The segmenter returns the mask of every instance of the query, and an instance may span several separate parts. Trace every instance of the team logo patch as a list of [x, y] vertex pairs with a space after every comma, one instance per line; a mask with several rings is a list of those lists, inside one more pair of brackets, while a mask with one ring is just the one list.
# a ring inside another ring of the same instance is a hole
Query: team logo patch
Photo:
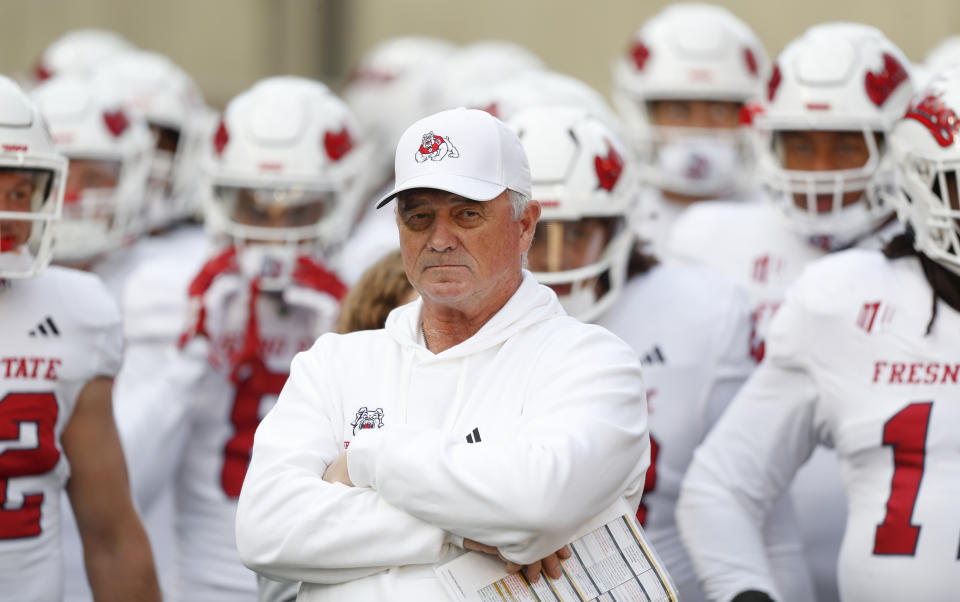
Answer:
[[898, 60], [888, 53], [883, 53], [883, 68], [877, 72], [868, 71], [865, 77], [865, 88], [869, 98], [876, 106], [881, 107], [899, 86], [903, 82], [908, 80], [908, 74]]
[[594, 163], [595, 169], [598, 179], [598, 188], [608, 191], [612, 191], [622, 172], [624, 164], [622, 158], [616, 151], [608, 141], [608, 152], [607, 156], [595, 156]]
[[459, 151], [452, 143], [449, 137], [445, 137], [436, 135], [431, 131], [423, 135], [421, 145], [415, 154], [415, 158], [418, 164], [428, 160], [439, 161], [446, 157], [459, 158]]
[[767, 84], [767, 95], [768, 101], [772, 102], [782, 81], [782, 74], [779, 65], [775, 65]]
[[690, 155], [685, 171], [686, 177], [692, 180], [703, 180], [708, 178], [711, 174], [711, 166], [709, 160], [705, 156], [695, 153]]
[[860, 310], [857, 314], [856, 325], [867, 333], [871, 333], [875, 327], [887, 324], [892, 320], [894, 312], [893, 308], [888, 304], [881, 301], [871, 301], [867, 302], [863, 302]]
[[941, 147], [947, 147], [953, 144], [955, 137], [960, 131], [960, 120], [954, 111], [944, 104], [938, 95], [928, 95], [909, 109], [904, 119], [913, 119], [924, 125], [931, 133]]
[[125, 113], [121, 108], [115, 111], [105, 111], [103, 114], [103, 119], [106, 126], [110, 132], [114, 137], [120, 137], [128, 128], [130, 124]]
[[370, 411], [365, 405], [357, 411], [354, 422], [350, 424], [353, 428], [353, 434], [356, 435], [359, 431], [383, 427], [383, 417], [384, 413], [381, 407]]
[[650, 52], [647, 46], [640, 41], [634, 41], [629, 51], [630, 56], [632, 59], [635, 67], [637, 71], [643, 71], [646, 63], [650, 56]]
[[340, 131], [336, 132], [329, 131], [324, 134], [324, 147], [329, 158], [333, 161], [338, 161], [353, 149], [354, 145], [352, 138], [349, 131], [346, 126], [343, 126]]

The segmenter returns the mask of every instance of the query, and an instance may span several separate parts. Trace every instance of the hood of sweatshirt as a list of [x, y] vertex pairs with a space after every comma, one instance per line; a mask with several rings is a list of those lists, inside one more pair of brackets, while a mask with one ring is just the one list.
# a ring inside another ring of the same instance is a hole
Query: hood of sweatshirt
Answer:
[[447, 360], [471, 355], [501, 344], [510, 337], [533, 325], [554, 317], [566, 315], [554, 292], [549, 288], [538, 283], [529, 271], [524, 270], [522, 282], [514, 294], [495, 315], [488, 320], [474, 335], [462, 342], [438, 354], [434, 354], [425, 348], [420, 341], [420, 316], [423, 304], [421, 299], [395, 309], [388, 316], [385, 326], [387, 334], [404, 348], [412, 348], [425, 359], [429, 357]]

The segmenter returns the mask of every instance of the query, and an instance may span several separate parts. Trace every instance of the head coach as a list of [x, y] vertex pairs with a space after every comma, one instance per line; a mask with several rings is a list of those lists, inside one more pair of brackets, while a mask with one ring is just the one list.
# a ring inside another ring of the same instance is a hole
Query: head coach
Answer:
[[508, 563], [552, 572], [577, 527], [622, 496], [637, 506], [649, 460], [646, 408], [639, 362], [630, 348], [606, 330], [568, 317], [551, 290], [537, 283], [523, 267], [540, 212], [540, 204], [530, 200], [531, 181], [528, 163], [517, 136], [495, 117], [478, 110], [457, 109], [434, 114], [413, 124], [400, 138], [395, 158], [396, 187], [377, 207], [395, 200], [404, 271], [421, 298], [392, 311], [383, 330], [323, 335], [312, 348], [295, 356], [285, 388], [257, 431], [237, 514], [237, 543], [243, 562], [266, 576], [303, 582], [298, 600], [442, 600], [446, 596], [431, 567], [472, 548], [500, 554]]

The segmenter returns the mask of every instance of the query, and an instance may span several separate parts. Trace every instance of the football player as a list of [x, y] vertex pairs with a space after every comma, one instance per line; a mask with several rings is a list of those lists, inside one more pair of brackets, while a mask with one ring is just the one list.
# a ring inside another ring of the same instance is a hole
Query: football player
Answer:
[[[541, 216], [527, 262], [538, 281], [553, 288], [568, 314], [602, 325], [630, 344], [642, 360], [649, 411], [651, 458], [638, 517], [678, 587], [681, 601], [705, 600], [678, 533], [673, 514], [681, 481], [693, 452], [754, 366], [749, 354], [750, 319], [748, 297], [732, 280], [702, 266], [660, 265], [654, 257], [640, 253], [636, 234], [627, 223], [637, 192], [637, 167], [613, 130], [581, 109], [555, 106], [530, 108], [515, 115], [509, 124], [517, 131], [529, 160], [533, 182], [533, 198], [541, 203]], [[770, 520], [766, 537], [776, 561], [780, 588], [791, 593], [791, 600], [812, 600], [812, 589], [802, 561], [803, 547], [792, 523], [789, 505], [785, 501], [780, 518]]]
[[265, 79], [231, 100], [214, 135], [208, 177], [206, 222], [217, 240], [228, 241], [202, 268], [187, 288], [193, 313], [189, 329], [182, 338], [183, 351], [167, 368], [127, 391], [127, 400], [118, 411], [118, 421], [130, 447], [133, 487], [145, 507], [170, 483], [175, 490], [179, 565], [175, 599], [236, 601], [257, 599], [256, 576], [239, 561], [234, 538], [236, 503], [249, 461], [254, 431], [285, 382], [293, 354], [312, 345], [317, 336], [332, 329], [346, 288], [320, 257], [343, 239], [353, 218], [359, 178], [370, 157], [358, 140], [358, 125], [346, 106], [321, 83], [292, 76]]
[[726, 600], [738, 591], [753, 591], [740, 600], [788, 599], [771, 582], [763, 562], [744, 563], [734, 572], [730, 558], [763, 559], [757, 548], [759, 526], [771, 501], [779, 496], [817, 444], [835, 447], [842, 465], [849, 513], [839, 563], [840, 598], [849, 601], [953, 599], [960, 584], [956, 563], [960, 529], [954, 501], [960, 492], [957, 476], [960, 442], [957, 434], [960, 351], [960, 199], [957, 192], [960, 77], [957, 73], [937, 78], [915, 100], [887, 138], [903, 175], [903, 190], [889, 196], [909, 229], [880, 251], [855, 249], [837, 253], [811, 264], [797, 280], [771, 324], [766, 357], [699, 450], [684, 482], [678, 513], [682, 534], [708, 588]]
[[[153, 135], [155, 147], [151, 163], [148, 185], [146, 231], [155, 234], [164, 233], [192, 217], [198, 211], [197, 190], [201, 156], [204, 149], [203, 139], [212, 127], [212, 113], [206, 106], [201, 92], [189, 74], [165, 56], [152, 52], [133, 50], [109, 56], [95, 68], [94, 75], [108, 80], [126, 107], [144, 113]], [[196, 227], [192, 229], [177, 229], [178, 241], [169, 246], [183, 246], [188, 240], [203, 239], [202, 228]], [[206, 250], [195, 249], [200, 255]]]
[[[154, 141], [140, 112], [125, 109], [106, 81], [75, 73], [63, 73], [46, 80], [31, 91], [31, 97], [37, 104], [50, 129], [57, 150], [70, 160], [65, 187], [63, 217], [52, 225], [56, 242], [53, 255], [53, 263], [93, 272], [100, 277], [117, 303], [121, 301], [126, 280], [143, 259], [136, 243], [142, 224], [146, 183]], [[73, 516], [65, 504], [63, 518], [64, 574], [64, 601], [91, 600], [79, 537]], [[159, 541], [150, 516], [144, 519], [158, 565], [159, 577], [163, 577], [166, 554], [157, 547]]]
[[[756, 329], [752, 350], [758, 362], [763, 356], [766, 330], [786, 291], [806, 264], [829, 252], [853, 246], [879, 248], [900, 229], [883, 193], [892, 189], [894, 178], [893, 161], [886, 138], [894, 122], [903, 115], [913, 90], [906, 58], [881, 32], [869, 26], [842, 23], [817, 25], [789, 44], [779, 56], [770, 79], [763, 107], [755, 122], [759, 135], [758, 169], [772, 202], [746, 204], [730, 202], [703, 204], [693, 208], [677, 221], [668, 244], [670, 257], [713, 266], [738, 280], [751, 295]], [[827, 449], [819, 449], [792, 485], [820, 600], [837, 600], [835, 569], [844, 519], [842, 485], [836, 461]]]
[[131, 247], [138, 236], [142, 223], [147, 178], [153, 149], [153, 140], [144, 117], [138, 112], [125, 109], [117, 96], [112, 93], [107, 82], [88, 77], [66, 74], [47, 80], [30, 93], [49, 126], [58, 151], [66, 156], [70, 162], [66, 182], [63, 218], [54, 225], [56, 244], [53, 262], [92, 271], [100, 275], [119, 303], [126, 278], [137, 262]]
[[0, 76], [0, 143], [0, 318], [7, 332], [0, 343], [0, 420], [3, 430], [0, 460], [0, 589], [11, 600], [55, 600], [63, 596], [63, 575], [61, 551], [61, 491], [67, 493], [79, 526], [90, 584], [97, 599], [160, 600], [160, 594], [149, 544], [131, 499], [124, 460], [112, 413], [111, 384], [121, 362], [122, 333], [117, 306], [96, 277], [79, 271], [47, 266], [52, 255], [53, 225], [62, 208], [67, 162], [56, 150], [38, 109], [11, 80]]
[[673, 220], [694, 202], [722, 198], [744, 200], [756, 195], [752, 174], [751, 105], [759, 99], [769, 64], [764, 48], [748, 25], [724, 8], [700, 3], [675, 3], [649, 19], [635, 32], [626, 56], [615, 65], [613, 98], [627, 129], [628, 139], [641, 164], [646, 189], [638, 206], [637, 227], [656, 253], [661, 253]]

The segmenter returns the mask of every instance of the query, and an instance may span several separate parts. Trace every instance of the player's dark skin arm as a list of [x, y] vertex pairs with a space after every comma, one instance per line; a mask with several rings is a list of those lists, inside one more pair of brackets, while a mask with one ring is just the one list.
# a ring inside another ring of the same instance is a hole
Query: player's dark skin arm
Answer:
[[66, 487], [83, 543], [87, 576], [96, 601], [129, 601], [160, 602], [161, 595], [148, 538], [133, 504], [122, 450], [113, 417], [111, 392], [113, 380], [109, 378], [99, 377], [88, 382], [79, 395], [75, 410], [62, 436], [62, 445], [71, 466], [71, 475]]

